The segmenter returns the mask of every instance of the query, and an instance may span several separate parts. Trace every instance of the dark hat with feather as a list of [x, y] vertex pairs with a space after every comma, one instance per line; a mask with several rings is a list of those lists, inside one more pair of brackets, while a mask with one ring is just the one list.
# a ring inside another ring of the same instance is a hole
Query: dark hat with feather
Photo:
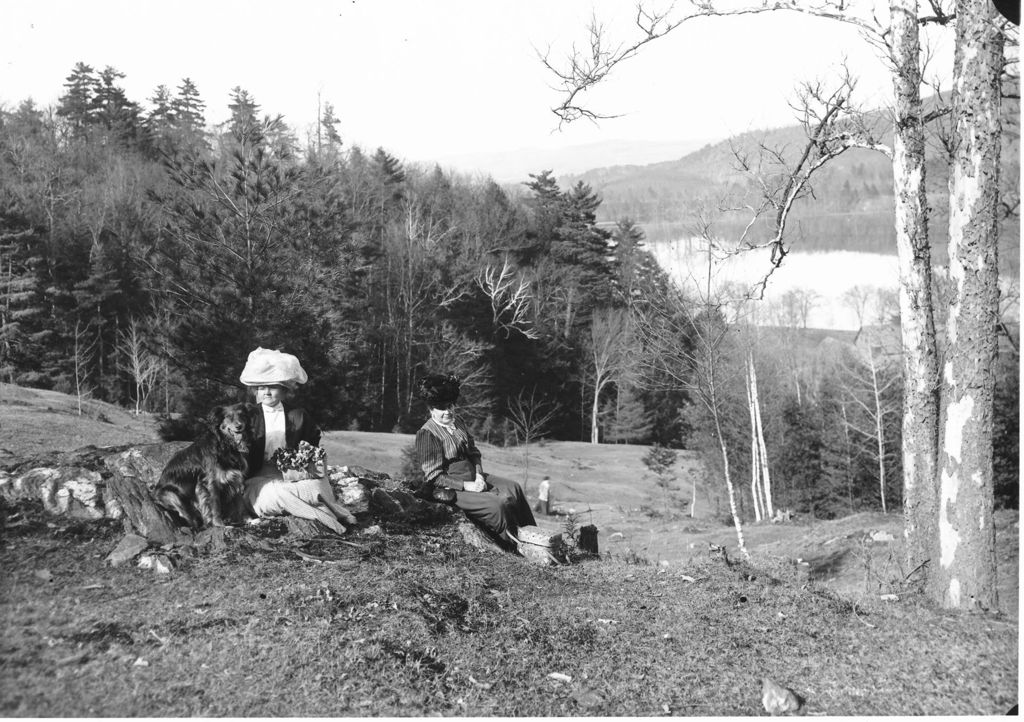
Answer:
[[429, 407], [439, 408], [458, 401], [460, 393], [460, 381], [455, 375], [428, 374], [419, 380], [419, 395]]

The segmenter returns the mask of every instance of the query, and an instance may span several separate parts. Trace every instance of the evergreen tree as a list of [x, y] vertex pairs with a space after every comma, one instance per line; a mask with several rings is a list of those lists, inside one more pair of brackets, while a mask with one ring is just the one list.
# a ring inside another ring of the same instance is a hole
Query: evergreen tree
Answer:
[[615, 443], [645, 443], [648, 439], [653, 426], [653, 422], [642, 401], [633, 389], [628, 386], [624, 386], [619, 389], [615, 399], [610, 399], [605, 403], [604, 412], [604, 438], [606, 442]]
[[74, 135], [80, 137], [84, 135], [87, 128], [96, 123], [100, 109], [98, 99], [101, 87], [101, 80], [92, 67], [82, 62], [78, 62], [64, 82], [65, 92], [58, 100], [57, 115], [66, 119]]
[[202, 100], [198, 90], [190, 78], [184, 78], [177, 89], [177, 94], [171, 102], [171, 108], [178, 128], [183, 131], [201, 133], [205, 126], [204, 108], [205, 104]]
[[165, 132], [175, 126], [176, 114], [172, 105], [173, 101], [169, 90], [166, 85], [159, 85], [155, 90], [153, 96], [148, 100], [152, 107], [147, 115], [146, 122], [153, 130]]
[[618, 270], [617, 286], [618, 294], [625, 303], [637, 302], [647, 298], [664, 296], [669, 283], [667, 274], [657, 261], [651, 252], [644, 247], [644, 232], [631, 219], [625, 218], [618, 221], [611, 237], [611, 242], [614, 249], [615, 266]]
[[799, 507], [813, 517], [832, 518], [842, 509], [843, 503], [843, 487], [832, 478], [823, 473], [823, 440], [821, 436], [821, 425], [816, 417], [818, 409], [807, 403], [797, 403], [795, 398], [791, 397], [783, 408], [782, 419], [783, 429], [783, 440], [778, 452], [774, 476], [785, 477], [792, 498]]
[[126, 76], [112, 67], [108, 66], [99, 75], [100, 83], [95, 95], [96, 121], [101, 127], [111, 132], [118, 141], [129, 145], [139, 141], [140, 117], [140, 109], [136, 103], [129, 101], [124, 91], [117, 82]]
[[230, 100], [228, 107], [231, 112], [228, 128], [229, 133], [233, 136], [240, 137], [246, 134], [253, 127], [257, 125], [260, 107], [249, 92], [236, 85], [230, 92]]

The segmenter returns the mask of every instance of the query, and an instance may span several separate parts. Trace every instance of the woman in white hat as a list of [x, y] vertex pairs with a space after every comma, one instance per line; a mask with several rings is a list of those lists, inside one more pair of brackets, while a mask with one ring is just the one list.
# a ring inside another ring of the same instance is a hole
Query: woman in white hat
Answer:
[[322, 478], [288, 482], [283, 481], [281, 473], [270, 460], [279, 448], [295, 449], [302, 440], [314, 446], [319, 446], [321, 432], [305, 409], [289, 406], [287, 402], [293, 389], [309, 380], [295, 355], [267, 349], [258, 348], [250, 354], [240, 379], [243, 384], [253, 389], [258, 406], [253, 416], [253, 443], [250, 451], [249, 468], [257, 473], [246, 482], [245, 497], [256, 516], [262, 517], [286, 514], [318, 521], [339, 534], [345, 530], [339, 521], [355, 524], [355, 518], [339, 504], [328, 482]]

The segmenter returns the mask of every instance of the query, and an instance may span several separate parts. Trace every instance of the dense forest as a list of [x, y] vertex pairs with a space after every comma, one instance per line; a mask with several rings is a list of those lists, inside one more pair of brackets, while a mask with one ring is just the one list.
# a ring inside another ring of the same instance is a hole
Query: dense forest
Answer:
[[[194, 420], [215, 404], [244, 398], [237, 378], [249, 352], [260, 345], [297, 354], [311, 378], [297, 399], [327, 428], [410, 432], [426, 414], [415, 394], [416, 379], [429, 370], [455, 373], [465, 381], [460, 410], [480, 439], [501, 445], [550, 438], [707, 449], [712, 468], [718, 463], [706, 410], [683, 369], [645, 362], [652, 349], [628, 325], [634, 311], [670, 294], [672, 283], [650, 254], [638, 221], [620, 213], [613, 225], [598, 223], [603, 201], [586, 181], [560, 187], [552, 169], [538, 169], [515, 188], [408, 163], [382, 148], [369, 151], [347, 143], [330, 104], [323, 105], [317, 127], [302, 140], [280, 115], [267, 113], [239, 86], [230, 93], [227, 122], [208, 125], [205, 101], [191, 80], [157, 88], [144, 103], [126, 97], [120, 71], [77, 64], [55, 108], [39, 108], [29, 99], [0, 111], [0, 380], [109, 401], [161, 416], [167, 437], [190, 435]], [[756, 368], [767, 463], [776, 479], [776, 504], [828, 517], [861, 508], [899, 508], [899, 364], [872, 345], [810, 343], [798, 326], [770, 332], [742, 324], [743, 314], [680, 293], [684, 312], [670, 333], [683, 367], [691, 360], [698, 369], [701, 328], [727, 328], [715, 349], [733, 474], [751, 474], [750, 365]], [[1008, 440], [1017, 437], [1017, 363], [1014, 355], [1000, 375], [999, 432]], [[1016, 505], [1017, 442], [1001, 446], [1000, 502]]]

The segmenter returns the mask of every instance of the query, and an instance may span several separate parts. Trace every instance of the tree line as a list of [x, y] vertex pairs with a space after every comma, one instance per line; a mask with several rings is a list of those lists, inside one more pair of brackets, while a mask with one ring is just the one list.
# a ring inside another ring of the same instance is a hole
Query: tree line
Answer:
[[[450, 371], [465, 379], [462, 410], [479, 438], [494, 443], [529, 443], [543, 437], [609, 443], [648, 443], [701, 449], [713, 474], [775, 480], [770, 501], [827, 518], [860, 509], [895, 509], [901, 504], [899, 372], [891, 357], [874, 359], [855, 349], [801, 350], [801, 328], [760, 331], [735, 309], [679, 289], [647, 250], [638, 225], [624, 218], [608, 230], [596, 221], [601, 200], [586, 182], [561, 189], [550, 170], [540, 170], [514, 189], [429, 167], [410, 166], [380, 147], [372, 152], [344, 144], [332, 106], [324, 103], [316, 126], [301, 140], [281, 115], [266, 114], [249, 92], [237, 87], [230, 92], [228, 121], [210, 127], [199, 90], [186, 78], [173, 90], [161, 85], [143, 105], [129, 99], [119, 84], [124, 74], [79, 63], [68, 76], [56, 108], [37, 108], [29, 99], [0, 114], [0, 378], [13, 383], [55, 389], [159, 414], [167, 437], [190, 436], [194, 420], [215, 404], [241, 398], [238, 375], [248, 352], [260, 344], [297, 354], [312, 378], [298, 398], [328, 428], [410, 432], [420, 425], [424, 413], [415, 395], [416, 379], [425, 371]], [[722, 342], [715, 347], [717, 433], [700, 398], [701, 342], [720, 330]], [[752, 519], [766, 512], [754, 482], [735, 499], [741, 514]], [[659, 336], [649, 336], [651, 308], [676, 309]], [[1006, 480], [1016, 476], [1015, 455], [1004, 463]], [[1016, 423], [1008, 400], [1001, 424]], [[749, 423], [756, 400], [760, 421]]]

